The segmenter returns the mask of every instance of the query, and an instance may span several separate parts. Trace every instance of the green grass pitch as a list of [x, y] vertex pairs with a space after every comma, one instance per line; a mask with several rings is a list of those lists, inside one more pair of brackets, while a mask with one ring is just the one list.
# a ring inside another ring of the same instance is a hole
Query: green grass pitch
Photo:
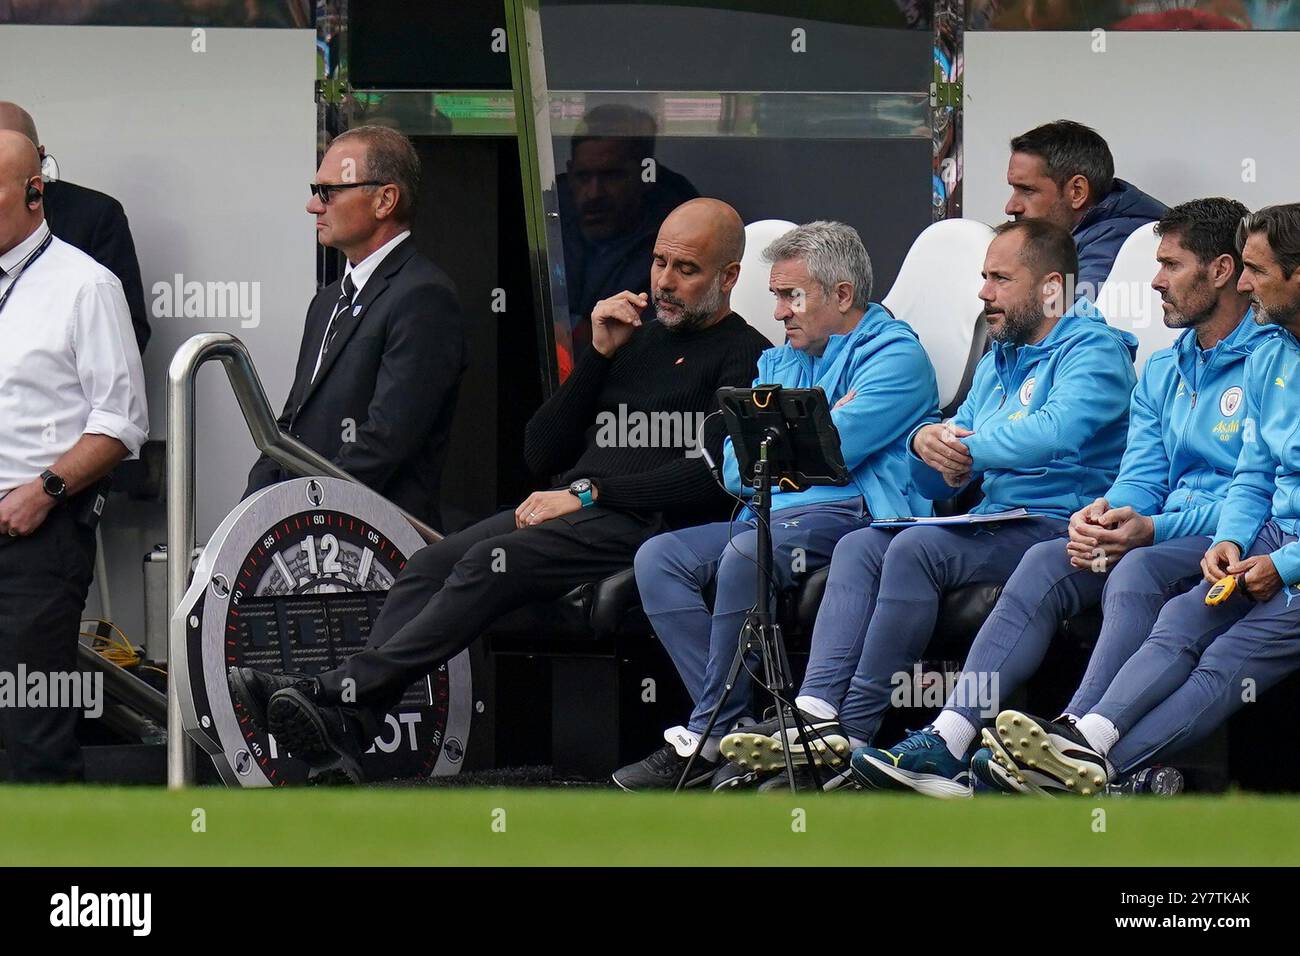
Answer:
[[903, 795], [837, 794], [633, 795], [594, 789], [554, 790], [419, 788], [239, 792], [205, 788], [179, 792], [138, 788], [0, 788], [0, 865], [626, 865], [1070, 865], [1300, 865], [1300, 798], [1257, 796], [1103, 799], [986, 797], [953, 803]]

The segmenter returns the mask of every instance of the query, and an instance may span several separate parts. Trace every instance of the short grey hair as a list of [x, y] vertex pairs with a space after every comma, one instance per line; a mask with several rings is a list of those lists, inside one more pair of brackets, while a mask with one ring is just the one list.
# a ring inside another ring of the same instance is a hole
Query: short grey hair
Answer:
[[411, 224], [419, 190], [421, 171], [420, 159], [409, 138], [392, 128], [375, 125], [367, 125], [349, 129], [335, 137], [330, 145], [353, 139], [361, 141], [365, 147], [365, 178], [384, 184], [393, 184], [398, 187], [399, 197], [394, 213], [394, 220], [403, 225]]
[[762, 259], [770, 264], [789, 259], [802, 260], [811, 276], [821, 287], [827, 297], [831, 296], [836, 285], [845, 281], [853, 286], [853, 307], [866, 311], [873, 288], [873, 273], [871, 261], [859, 234], [853, 227], [841, 222], [822, 220], [800, 225], [777, 238], [763, 250]]

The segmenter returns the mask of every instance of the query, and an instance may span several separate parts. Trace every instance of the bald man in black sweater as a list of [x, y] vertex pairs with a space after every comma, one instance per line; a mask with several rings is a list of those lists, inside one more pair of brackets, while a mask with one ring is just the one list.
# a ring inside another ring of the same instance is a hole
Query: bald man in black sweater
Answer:
[[497, 617], [531, 602], [557, 598], [578, 585], [629, 568], [639, 545], [659, 531], [723, 517], [728, 503], [700, 456], [697, 439], [720, 461], [724, 431], [720, 415], [699, 424], [715, 408], [718, 387], [751, 385], [766, 339], [730, 310], [729, 295], [737, 280], [744, 248], [743, 222], [731, 206], [713, 199], [695, 199], [680, 206], [663, 222], [654, 249], [651, 273], [654, 319], [646, 313], [651, 297], [626, 291], [598, 303], [592, 313], [592, 343], [561, 388], [535, 413], [526, 430], [525, 457], [535, 475], [560, 474], [558, 486], [533, 493], [516, 509], [502, 512], [415, 553], [396, 580], [372, 629], [368, 647], [335, 669], [313, 678], [230, 668], [231, 689], [246, 714], [284, 748], [311, 764], [314, 777], [338, 782], [361, 781], [360, 757], [377, 735], [385, 714], [408, 686], [469, 645]]

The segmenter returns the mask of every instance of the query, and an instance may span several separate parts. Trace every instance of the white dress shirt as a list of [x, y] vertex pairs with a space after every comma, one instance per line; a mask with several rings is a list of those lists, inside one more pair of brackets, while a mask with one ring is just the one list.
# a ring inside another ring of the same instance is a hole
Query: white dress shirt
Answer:
[[[404, 230], [354, 266], [349, 262], [345, 270], [344, 277], [351, 276], [354, 289], [352, 303], [356, 302], [364, 286], [386, 256], [411, 234], [410, 230]], [[329, 326], [340, 319], [337, 314], [332, 317], [322, 341], [312, 375], [313, 382], [320, 368], [326, 344], [330, 339]]]
[[91, 257], [57, 238], [15, 278], [13, 273], [50, 233], [43, 222], [31, 236], [0, 257], [0, 297], [17, 281], [0, 315], [0, 496], [38, 477], [88, 432], [118, 439], [134, 458], [147, 438], [148, 425], [142, 365], [120, 280]]

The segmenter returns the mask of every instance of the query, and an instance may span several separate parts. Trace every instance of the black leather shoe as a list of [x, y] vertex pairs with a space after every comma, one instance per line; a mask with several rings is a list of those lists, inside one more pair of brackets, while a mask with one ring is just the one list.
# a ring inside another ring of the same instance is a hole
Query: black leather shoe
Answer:
[[364, 777], [359, 759], [368, 741], [363, 743], [365, 732], [361, 720], [345, 708], [320, 705], [298, 688], [291, 687], [275, 692], [267, 706], [268, 729], [281, 748], [310, 765], [308, 783], [330, 784], [363, 783]]
[[269, 700], [277, 691], [288, 688], [296, 688], [313, 700], [320, 700], [319, 683], [316, 678], [300, 674], [275, 674], [248, 667], [232, 667], [228, 667], [228, 682], [233, 698], [240, 708], [252, 721], [258, 731], [268, 730], [266, 713]]

